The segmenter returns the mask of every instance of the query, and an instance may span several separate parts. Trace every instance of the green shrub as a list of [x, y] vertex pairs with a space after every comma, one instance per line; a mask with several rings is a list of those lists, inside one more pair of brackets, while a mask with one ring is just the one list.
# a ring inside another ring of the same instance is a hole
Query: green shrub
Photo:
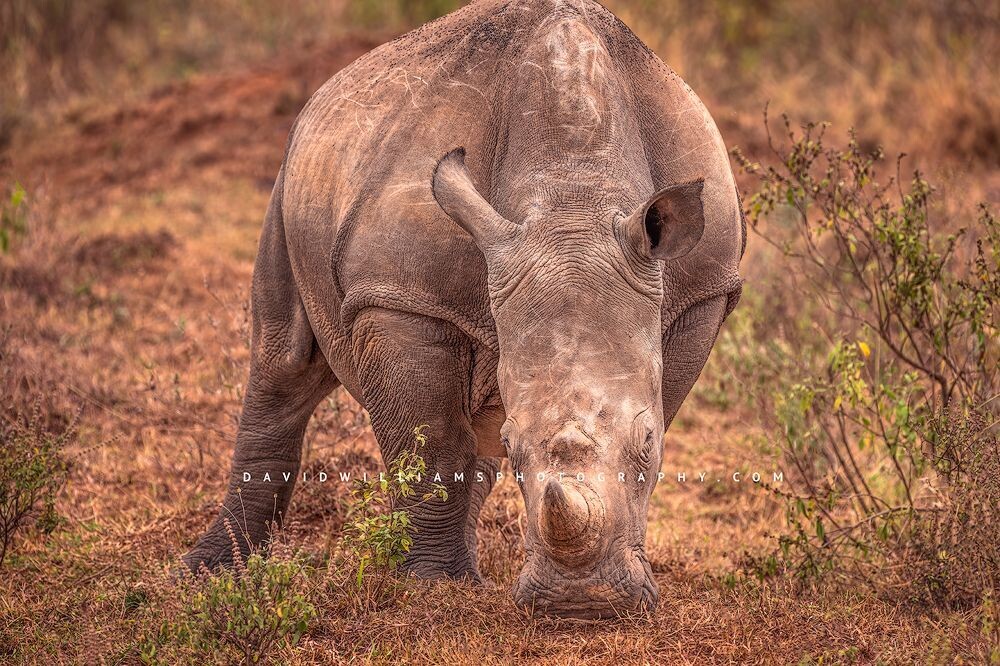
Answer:
[[853, 136], [844, 150], [824, 146], [824, 126], [807, 125], [801, 135], [792, 130], [786, 117], [788, 149], [772, 148], [780, 164], [764, 168], [733, 152], [745, 171], [758, 179], [759, 188], [747, 201], [748, 219], [759, 236], [778, 250], [800, 280], [801, 299], [815, 306], [809, 324], [814, 340], [827, 341], [827, 357], [815, 353], [816, 343], [790, 346], [798, 352], [789, 359], [781, 346], [771, 345], [777, 356], [766, 361], [777, 386], [767, 398], [772, 426], [790, 470], [791, 492], [782, 491], [789, 529], [774, 553], [750, 562], [760, 576], [788, 569], [804, 580], [820, 575], [884, 586], [893, 567], [910, 595], [974, 603], [998, 584], [995, 576], [968, 576], [943, 544], [978, 543], [986, 558], [1000, 558], [1000, 544], [992, 527], [1000, 517], [1000, 501], [969, 503], [972, 496], [995, 498], [998, 489], [995, 435], [1000, 355], [997, 317], [1000, 293], [1000, 225], [984, 204], [972, 229], [946, 233], [935, 231], [931, 185], [917, 172], [905, 189], [896, 178], [880, 185], [875, 171], [884, 158], [881, 150], [864, 152]]
[[308, 567], [296, 557], [274, 552], [268, 557], [256, 551], [244, 559], [236, 543], [236, 534], [229, 530], [233, 544], [234, 567], [214, 573], [202, 572], [198, 577], [181, 582], [181, 607], [175, 619], [164, 622], [155, 636], [145, 640], [140, 647], [140, 657], [145, 664], [175, 663], [179, 660], [195, 660], [227, 663], [260, 664], [269, 662], [274, 654], [296, 645], [317, 614], [305, 588], [309, 573]]
[[[997, 335], [997, 310], [1000, 300], [1000, 225], [984, 203], [974, 224], [975, 247], [959, 248], [970, 232], [965, 227], [949, 234], [933, 232], [930, 204], [934, 188], [916, 171], [907, 189], [894, 178], [881, 185], [876, 179], [876, 166], [885, 159], [881, 149], [865, 153], [853, 136], [844, 151], [823, 146], [825, 126], [808, 125], [798, 137], [785, 120], [790, 146], [786, 153], [775, 148], [781, 166], [764, 168], [734, 153], [746, 171], [757, 177], [761, 187], [747, 200], [749, 222], [763, 239], [775, 245], [799, 269], [808, 272], [811, 293], [831, 315], [826, 332], [846, 327], [883, 344], [885, 357], [902, 369], [915, 371], [925, 380], [923, 397], [933, 411], [939, 411], [955, 397], [975, 407], [994, 397], [1000, 374], [1000, 339]], [[765, 227], [760, 222], [780, 215], [793, 228]]]
[[49, 431], [42, 424], [40, 403], [36, 402], [35, 409], [26, 421], [16, 419], [9, 423], [0, 419], [0, 566], [13, 545], [17, 533], [32, 517], [36, 527], [44, 533], [51, 533], [58, 525], [60, 520], [54, 503], [66, 480], [70, 466], [64, 450], [76, 435], [79, 413], [59, 435]]
[[998, 616], [994, 601], [1000, 590], [1000, 530], [995, 528], [1000, 516], [1000, 439], [981, 415], [954, 410], [937, 418], [933, 426], [934, 440], [928, 447], [928, 461], [941, 488], [934, 488], [933, 503], [926, 503], [910, 529], [900, 560], [906, 575], [920, 584], [919, 594], [923, 599], [946, 605], [967, 606], [982, 602], [985, 610], [992, 612], [994, 636], [1000, 639], [1000, 630], [995, 622]]

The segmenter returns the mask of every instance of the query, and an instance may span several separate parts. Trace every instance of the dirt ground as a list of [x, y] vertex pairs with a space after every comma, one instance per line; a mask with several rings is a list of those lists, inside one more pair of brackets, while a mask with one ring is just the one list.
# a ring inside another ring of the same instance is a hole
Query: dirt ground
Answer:
[[[353, 37], [299, 54], [168, 84], [126, 105], [96, 105], [68, 110], [33, 132], [17, 136], [0, 163], [5, 180], [18, 179], [30, 194], [32, 234], [0, 267], [0, 328], [7, 329], [3, 365], [5, 407], [41, 396], [44, 418], [56, 429], [81, 407], [81, 430], [72, 475], [59, 507], [69, 522], [50, 536], [26, 541], [4, 567], [0, 611], [0, 663], [135, 663], [138, 640], [158, 623], [156, 599], [171, 592], [163, 577], [209, 523], [223, 494], [248, 361], [248, 291], [260, 224], [294, 115], [318, 84], [377, 43]], [[782, 520], [781, 508], [760, 484], [731, 481], [732, 472], [771, 474], [780, 468], [756, 443], [761, 435], [756, 417], [745, 408], [719, 406], [696, 388], [666, 438], [665, 481], [655, 490], [649, 523], [649, 556], [662, 593], [659, 611], [652, 619], [593, 624], [527, 618], [515, 609], [508, 593], [520, 563], [521, 502], [514, 483], [503, 480], [481, 516], [481, 566], [496, 587], [482, 589], [458, 584], [420, 584], [399, 606], [365, 619], [325, 613], [290, 656], [295, 663], [414, 662], [681, 663], [895, 663], [960, 661], [977, 628], [960, 612], [925, 612], [850, 593], [798, 592], [789, 584], [728, 586], [726, 577], [746, 550], [763, 547]], [[341, 389], [319, 408], [306, 436], [305, 466], [376, 470], [379, 455], [364, 414]], [[321, 560], [337, 537], [347, 487], [312, 483], [298, 487], [290, 513], [291, 541]], [[717, 115], [725, 137], [751, 154], [764, 146], [756, 106], [739, 115], [722, 108]]]

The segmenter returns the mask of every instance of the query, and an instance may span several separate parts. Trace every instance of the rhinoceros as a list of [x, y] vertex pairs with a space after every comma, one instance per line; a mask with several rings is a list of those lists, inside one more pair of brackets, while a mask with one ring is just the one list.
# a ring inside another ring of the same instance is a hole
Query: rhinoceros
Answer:
[[548, 615], [598, 618], [654, 608], [659, 595], [644, 548], [648, 506], [661, 464], [664, 434], [704, 366], [722, 324], [739, 299], [746, 224], [726, 149], [710, 114], [689, 87], [607, 9], [592, 0], [479, 0], [375, 49], [335, 75], [310, 98], [291, 130], [265, 218], [253, 275], [251, 359], [229, 485], [220, 515], [184, 559], [190, 568], [225, 566], [233, 556], [225, 518], [241, 529], [240, 548], [266, 542], [269, 522], [285, 513], [299, 469], [304, 430], [318, 403], [341, 384], [367, 411], [385, 462], [413, 444], [413, 427], [426, 423], [429, 442], [421, 452], [430, 470], [439, 470], [450, 495], [446, 502], [400, 501], [416, 528], [404, 568], [418, 577], [478, 580], [476, 519], [505, 455], [525, 502], [525, 562], [513, 593], [517, 605]]

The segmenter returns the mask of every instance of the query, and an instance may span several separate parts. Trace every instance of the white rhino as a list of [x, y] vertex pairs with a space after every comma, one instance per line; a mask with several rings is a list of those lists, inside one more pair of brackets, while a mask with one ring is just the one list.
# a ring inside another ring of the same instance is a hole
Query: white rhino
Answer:
[[184, 560], [190, 567], [226, 565], [233, 551], [222, 520], [246, 515], [244, 547], [265, 541], [268, 522], [286, 510], [299, 467], [304, 429], [316, 405], [341, 383], [368, 411], [385, 460], [412, 444], [413, 427], [427, 423], [430, 443], [421, 454], [448, 481], [449, 501], [410, 506], [417, 531], [405, 565], [418, 576], [477, 578], [475, 519], [491, 485], [474, 481], [478, 470], [491, 480], [502, 455], [508, 456], [526, 502], [526, 560], [513, 596], [518, 604], [553, 615], [599, 617], [656, 606], [657, 591], [644, 550], [647, 507], [662, 459], [662, 436], [698, 376], [720, 328], [741, 293], [738, 266], [745, 243], [745, 224], [725, 145], [711, 117], [693, 92], [616, 17], [593, 0], [480, 0], [373, 50], [334, 76], [309, 101], [293, 127], [266, 216], [254, 272], [252, 359], [227, 496], [219, 517]]

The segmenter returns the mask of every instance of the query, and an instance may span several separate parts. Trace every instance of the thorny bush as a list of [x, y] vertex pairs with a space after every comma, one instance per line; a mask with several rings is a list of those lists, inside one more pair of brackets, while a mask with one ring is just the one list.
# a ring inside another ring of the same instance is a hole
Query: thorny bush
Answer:
[[[987, 205], [980, 205], [973, 225], [946, 233], [935, 214], [934, 189], [918, 171], [904, 187], [898, 159], [895, 176], [880, 184], [876, 170], [885, 161], [882, 150], [864, 151], [852, 133], [844, 150], [824, 144], [826, 125], [809, 125], [797, 133], [785, 117], [787, 148], [771, 147], [778, 163], [765, 167], [733, 152], [742, 169], [757, 180], [758, 190], [745, 202], [752, 230], [778, 250], [800, 280], [811, 321], [788, 326], [812, 333], [811, 346], [768, 345], [784, 355], [797, 348], [805, 358], [773, 360], [779, 387], [768, 396], [772, 425], [790, 470], [791, 492], [774, 490], [784, 497], [789, 528], [771, 555], [751, 559], [751, 567], [762, 577], [785, 569], [808, 581], [821, 577], [852, 583], [860, 580], [883, 592], [898, 591], [909, 597], [973, 604], [996, 595], [1000, 542], [995, 526], [1000, 520], [1000, 470], [996, 434], [1000, 356], [997, 315], [1000, 298], [1000, 225]], [[972, 562], [988, 573], [976, 576]]]

